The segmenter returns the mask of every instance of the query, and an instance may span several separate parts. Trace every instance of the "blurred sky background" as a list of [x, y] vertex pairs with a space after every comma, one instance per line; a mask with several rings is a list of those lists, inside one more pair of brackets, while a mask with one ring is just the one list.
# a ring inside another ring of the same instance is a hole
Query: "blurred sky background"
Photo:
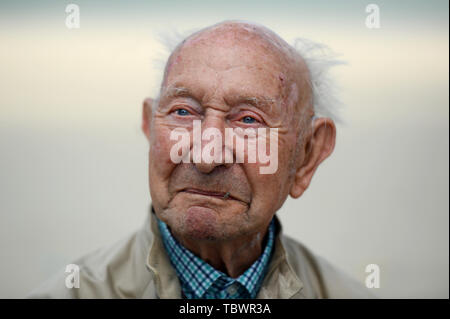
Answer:
[[[364, 283], [366, 265], [376, 263], [381, 269], [381, 287], [373, 290], [376, 295], [387, 298], [449, 298], [449, 128], [448, 1], [287, 1], [272, 1], [71, 1], [0, 1], [0, 298], [20, 298], [44, 280], [80, 255], [116, 241], [142, 225], [150, 202], [147, 181], [147, 141], [140, 131], [141, 103], [157, 88], [161, 67], [153, 61], [164, 58], [164, 50], [157, 38], [161, 34], [197, 29], [228, 19], [243, 19], [266, 25], [290, 43], [298, 36], [327, 44], [348, 62], [333, 73], [341, 89], [344, 124], [338, 126], [336, 150], [318, 170], [309, 189], [300, 199], [287, 201], [278, 214], [287, 233]], [[380, 7], [381, 29], [367, 29], [365, 6], [373, 2]], [[80, 6], [80, 29], [67, 29], [65, 8], [70, 2]]]

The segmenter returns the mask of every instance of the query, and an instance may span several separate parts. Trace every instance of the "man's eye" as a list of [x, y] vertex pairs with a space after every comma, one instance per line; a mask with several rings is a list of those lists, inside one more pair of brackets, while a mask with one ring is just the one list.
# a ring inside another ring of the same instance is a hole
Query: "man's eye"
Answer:
[[257, 120], [254, 118], [250, 116], [246, 116], [242, 118], [242, 121], [247, 124], [252, 124], [256, 122]]
[[190, 112], [185, 109], [178, 109], [175, 111], [177, 115], [181, 116], [185, 116], [190, 115]]

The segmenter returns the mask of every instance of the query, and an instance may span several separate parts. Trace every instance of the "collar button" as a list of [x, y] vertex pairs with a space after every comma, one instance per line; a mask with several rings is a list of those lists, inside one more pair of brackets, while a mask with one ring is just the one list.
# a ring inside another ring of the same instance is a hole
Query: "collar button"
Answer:
[[228, 289], [226, 289], [229, 295], [235, 295], [237, 292], [238, 288], [236, 283], [234, 283], [228, 287], [226, 288]]

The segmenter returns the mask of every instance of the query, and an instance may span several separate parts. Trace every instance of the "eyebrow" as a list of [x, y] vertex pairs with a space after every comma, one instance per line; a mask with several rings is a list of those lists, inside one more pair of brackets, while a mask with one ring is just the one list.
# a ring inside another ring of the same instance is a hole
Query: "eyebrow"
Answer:
[[[248, 104], [267, 112], [271, 111], [274, 105], [277, 101], [276, 99], [260, 95], [256, 96], [252, 95], [251, 96], [243, 95], [240, 95], [229, 98], [225, 98], [225, 103], [233, 105], [244, 104]], [[179, 86], [175, 86], [168, 88], [164, 96], [166, 98], [188, 97], [191, 98], [196, 99], [195, 95], [191, 92], [188, 88]]]
[[239, 104], [249, 104], [261, 110], [266, 112], [270, 112], [274, 106], [274, 105], [277, 101], [276, 99], [264, 96], [250, 96], [240, 95], [232, 99], [232, 104], [236, 105]]
[[166, 97], [175, 97], [188, 96], [193, 97], [193, 96], [189, 89], [188, 89], [184, 87], [176, 87], [176, 86], [168, 89], [164, 95]]

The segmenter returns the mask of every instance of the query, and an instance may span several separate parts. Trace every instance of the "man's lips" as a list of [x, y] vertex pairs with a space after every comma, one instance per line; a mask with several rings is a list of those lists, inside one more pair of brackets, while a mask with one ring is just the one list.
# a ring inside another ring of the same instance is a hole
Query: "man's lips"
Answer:
[[221, 192], [216, 192], [212, 191], [204, 190], [193, 188], [187, 188], [180, 191], [184, 192], [202, 195], [206, 196], [210, 196], [226, 200], [226, 199], [230, 199], [237, 200], [242, 202], [243, 201], [239, 199], [234, 197], [229, 193]]

